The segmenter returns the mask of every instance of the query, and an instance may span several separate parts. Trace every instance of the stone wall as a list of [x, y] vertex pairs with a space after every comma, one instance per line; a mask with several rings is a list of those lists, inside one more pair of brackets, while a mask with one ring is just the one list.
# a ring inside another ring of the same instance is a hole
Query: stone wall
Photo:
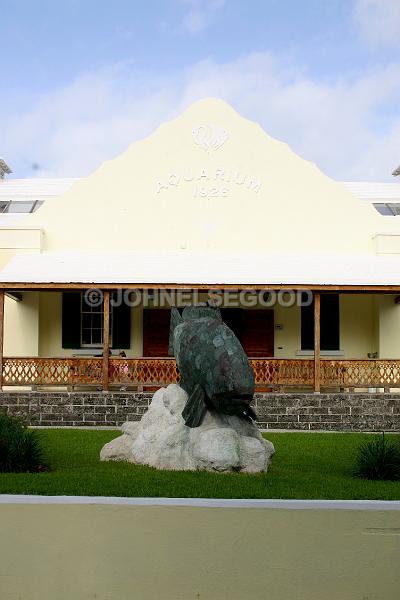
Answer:
[[[270, 429], [382, 431], [400, 431], [400, 394], [272, 394], [256, 394], [254, 403], [261, 428]], [[30, 425], [51, 426], [118, 426], [127, 420], [139, 420], [145, 411], [152, 396], [151, 393], [53, 392], [13, 392], [0, 392], [0, 410], [25, 418]]]
[[146, 410], [152, 397], [152, 393], [137, 393], [69, 392], [1, 392], [0, 397], [0, 410], [6, 409], [9, 414], [15, 415], [25, 418], [29, 424], [44, 426], [118, 426], [128, 420], [132, 421], [139, 420]]
[[328, 394], [256, 394], [255, 401], [255, 408], [259, 418], [260, 427], [267, 429], [331, 430], [336, 431], [400, 431], [400, 394], [336, 393]]

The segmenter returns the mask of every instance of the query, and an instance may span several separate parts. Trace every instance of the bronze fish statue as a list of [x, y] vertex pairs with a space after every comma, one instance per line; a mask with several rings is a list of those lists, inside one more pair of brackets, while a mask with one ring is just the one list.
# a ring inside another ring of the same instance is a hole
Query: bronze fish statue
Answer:
[[255, 389], [254, 374], [241, 344], [233, 332], [223, 321], [219, 309], [213, 306], [200, 305], [202, 306], [186, 306], [181, 315], [176, 307], [172, 308], [171, 315], [169, 353], [175, 357], [180, 376], [180, 385], [189, 396], [182, 413], [186, 425], [193, 428], [200, 426], [208, 409], [227, 415], [235, 415], [247, 420], [256, 420], [257, 416], [251, 406]]

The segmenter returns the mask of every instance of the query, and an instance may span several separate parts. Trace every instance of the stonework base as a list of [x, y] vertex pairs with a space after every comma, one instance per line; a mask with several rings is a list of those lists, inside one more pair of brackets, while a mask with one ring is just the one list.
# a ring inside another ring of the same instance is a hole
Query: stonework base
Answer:
[[[400, 432], [400, 393], [323, 393], [319, 394], [294, 392], [282, 393], [256, 393], [253, 405], [258, 416], [257, 426], [261, 429], [276, 429], [324, 431], [375, 431]], [[0, 411], [21, 417], [27, 424], [34, 426], [59, 427], [119, 427], [127, 421], [139, 421], [147, 410], [153, 396], [151, 392], [119, 391], [102, 392], [89, 390], [68, 392], [60, 390], [27, 391], [15, 388], [11, 391], [3, 390], [0, 394]]]
[[222, 472], [240, 472], [253, 473], [267, 471], [272, 457], [275, 451], [273, 445], [262, 437], [256, 425], [234, 416], [221, 415], [213, 412], [207, 413], [202, 424], [195, 428], [189, 428], [185, 424], [181, 414], [187, 400], [187, 394], [179, 385], [171, 384], [166, 388], [162, 388], [155, 393], [147, 412], [139, 422], [127, 422], [122, 427], [123, 435], [104, 446], [101, 452], [101, 460], [119, 460], [148, 465], [160, 469], [185, 470], [200, 470]]

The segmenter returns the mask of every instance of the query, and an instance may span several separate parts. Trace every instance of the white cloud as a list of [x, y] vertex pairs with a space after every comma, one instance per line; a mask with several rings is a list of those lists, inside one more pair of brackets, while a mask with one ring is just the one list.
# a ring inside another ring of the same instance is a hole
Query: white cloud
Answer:
[[225, 4], [225, 0], [179, 0], [180, 4], [185, 8], [185, 13], [182, 19], [181, 26], [182, 30], [190, 34], [196, 34], [207, 28], [212, 22], [215, 15]]
[[268, 133], [289, 143], [300, 155], [315, 162], [328, 174], [338, 179], [392, 180], [390, 174], [400, 161], [400, 115], [393, 110], [391, 118], [389, 108], [400, 104], [400, 65], [395, 65], [363, 74], [353, 81], [340, 80], [330, 83], [315, 80], [292, 68], [285, 68], [284, 64], [268, 52], [249, 55], [225, 64], [203, 61], [182, 72], [171, 72], [163, 76], [135, 71], [132, 66], [119, 65], [81, 76], [74, 82], [43, 97], [31, 110], [2, 119], [1, 152], [11, 165], [20, 164], [26, 158], [43, 166], [40, 176], [78, 176], [88, 174], [104, 160], [114, 157], [135, 140], [146, 136], [163, 121], [179, 113], [194, 100], [210, 95], [224, 98], [246, 117], [259, 121]]
[[355, 22], [363, 38], [371, 45], [375, 47], [382, 46], [400, 46], [400, 0], [355, 0], [354, 9], [354, 16]]

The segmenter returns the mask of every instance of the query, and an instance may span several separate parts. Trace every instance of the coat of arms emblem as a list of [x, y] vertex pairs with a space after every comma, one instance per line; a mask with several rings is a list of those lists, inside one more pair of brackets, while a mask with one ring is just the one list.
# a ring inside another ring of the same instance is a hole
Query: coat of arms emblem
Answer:
[[210, 125], [201, 125], [193, 129], [192, 134], [194, 142], [208, 153], [218, 150], [229, 138], [229, 133], [221, 127]]

